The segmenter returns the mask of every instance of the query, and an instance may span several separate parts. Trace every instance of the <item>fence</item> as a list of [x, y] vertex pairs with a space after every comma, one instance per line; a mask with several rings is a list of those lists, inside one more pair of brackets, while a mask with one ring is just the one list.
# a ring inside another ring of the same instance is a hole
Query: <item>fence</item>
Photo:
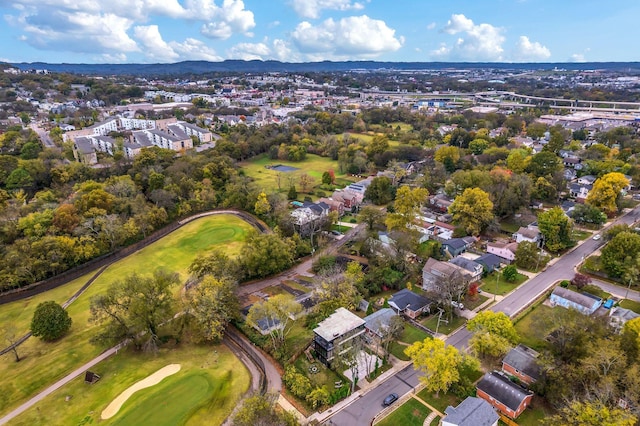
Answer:
[[224, 337], [227, 338], [236, 346], [249, 357], [249, 358], [260, 371], [260, 379], [259, 388], [261, 395], [267, 392], [267, 386], [266, 368], [262, 359], [256, 354], [256, 350], [251, 343], [248, 342], [240, 336], [233, 326], [228, 326]]

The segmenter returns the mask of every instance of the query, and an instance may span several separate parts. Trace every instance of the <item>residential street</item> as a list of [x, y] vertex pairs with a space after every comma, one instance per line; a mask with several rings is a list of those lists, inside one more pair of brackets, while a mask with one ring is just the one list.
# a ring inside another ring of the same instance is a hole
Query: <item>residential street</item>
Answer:
[[[557, 260], [544, 271], [529, 280], [490, 309], [503, 312], [512, 317], [522, 310], [532, 301], [547, 291], [559, 280], [572, 278], [575, 272], [574, 267], [604, 244], [603, 239], [596, 241], [589, 238], [569, 253]], [[342, 425], [369, 425], [376, 414], [382, 410], [381, 402], [391, 391], [402, 395], [418, 384], [418, 373], [410, 366], [401, 372], [391, 377], [379, 387], [369, 392], [333, 416], [329, 424]], [[462, 328], [448, 337], [445, 342], [462, 350], [466, 349], [471, 334], [466, 329]], [[632, 224], [640, 212], [640, 206], [616, 220], [611, 224]], [[626, 290], [604, 282], [603, 290], [623, 295]], [[636, 300], [640, 295], [635, 291], [629, 293], [629, 298]], [[599, 281], [594, 283], [601, 285]]]

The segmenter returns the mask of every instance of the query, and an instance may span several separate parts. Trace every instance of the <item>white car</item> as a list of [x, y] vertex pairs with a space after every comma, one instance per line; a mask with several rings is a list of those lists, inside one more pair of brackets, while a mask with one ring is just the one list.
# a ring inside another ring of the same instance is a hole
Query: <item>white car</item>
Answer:
[[601, 234], [595, 234], [597, 235], [593, 236], [593, 240], [597, 240], [596, 241], [601, 239], [602, 235], [601, 237]]

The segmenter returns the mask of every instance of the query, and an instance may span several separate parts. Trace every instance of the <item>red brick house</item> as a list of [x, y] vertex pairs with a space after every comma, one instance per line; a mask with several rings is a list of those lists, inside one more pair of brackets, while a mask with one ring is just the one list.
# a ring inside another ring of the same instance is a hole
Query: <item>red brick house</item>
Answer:
[[528, 385], [530, 385], [539, 379], [541, 371], [540, 367], [537, 361], [539, 353], [524, 345], [519, 345], [509, 351], [503, 360], [502, 366], [502, 370], [508, 374], [518, 378], [522, 382]]
[[476, 386], [477, 392], [477, 397], [481, 398], [489, 402], [492, 406], [511, 419], [517, 418], [526, 408], [530, 404], [534, 393], [511, 381], [503, 372], [493, 371], [486, 373]]

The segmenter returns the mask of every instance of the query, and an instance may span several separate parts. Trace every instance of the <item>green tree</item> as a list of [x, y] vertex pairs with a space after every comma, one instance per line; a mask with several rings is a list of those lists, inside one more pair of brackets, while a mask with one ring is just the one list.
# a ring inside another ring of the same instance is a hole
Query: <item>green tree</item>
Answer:
[[447, 170], [447, 171], [452, 172], [455, 170], [457, 164], [460, 159], [460, 149], [455, 146], [443, 146], [437, 150], [434, 157], [436, 161], [443, 164]]
[[533, 174], [536, 177], [543, 177], [552, 176], [556, 172], [562, 170], [562, 163], [559, 157], [552, 152], [542, 151], [532, 157], [527, 166], [526, 171]]
[[201, 279], [208, 275], [220, 279], [227, 278], [233, 281], [238, 281], [239, 272], [237, 263], [233, 260], [225, 253], [219, 249], [216, 249], [208, 253], [199, 254], [192, 262], [188, 269], [190, 273], [194, 275], [197, 279]]
[[298, 196], [297, 193], [296, 189], [294, 185], [291, 185], [288, 191], [287, 196], [288, 200], [296, 200]]
[[235, 412], [232, 423], [235, 426], [297, 426], [299, 423], [294, 415], [284, 410], [276, 410], [276, 403], [278, 396], [275, 394], [267, 394], [265, 395], [255, 395], [245, 399], [239, 409]]
[[587, 204], [581, 204], [577, 203], [570, 214], [571, 218], [577, 223], [582, 224], [592, 224], [601, 225], [605, 223], [608, 217], [602, 211], [595, 207]]
[[449, 207], [449, 213], [453, 216], [453, 221], [456, 225], [461, 227], [470, 234], [477, 235], [494, 219], [493, 208], [493, 204], [486, 192], [478, 188], [467, 188], [462, 194], [455, 198], [453, 203]]
[[515, 255], [514, 263], [519, 267], [529, 270], [536, 270], [541, 264], [542, 258], [538, 247], [535, 243], [527, 241], [523, 241], [518, 244]]
[[365, 198], [377, 205], [381, 205], [386, 204], [393, 200], [394, 192], [390, 179], [384, 176], [378, 176], [380, 177], [375, 177], [367, 188], [365, 192]]
[[259, 321], [265, 321], [270, 328], [269, 333], [273, 341], [274, 348], [286, 346], [286, 338], [290, 331], [293, 323], [290, 317], [294, 317], [302, 311], [302, 307], [299, 303], [295, 301], [294, 297], [288, 294], [278, 294], [265, 301], [258, 302], [251, 306], [247, 316], [247, 323], [255, 327], [257, 326]]
[[312, 390], [312, 386], [310, 381], [305, 375], [300, 373], [295, 366], [291, 365], [286, 367], [284, 375], [282, 377], [283, 382], [293, 395], [304, 399]]
[[483, 139], [473, 139], [469, 144], [469, 148], [472, 153], [478, 155], [482, 154], [489, 146], [489, 142], [487, 140]]
[[398, 189], [394, 205], [394, 213], [389, 213], [385, 221], [386, 226], [390, 231], [397, 230], [404, 230], [413, 222], [421, 206], [426, 200], [428, 196], [428, 191], [424, 188], [418, 187], [411, 189], [407, 186], [403, 186]]
[[332, 184], [332, 179], [331, 175], [328, 171], [324, 171], [322, 175], [322, 182], [323, 184], [328, 186]]
[[53, 341], [58, 339], [65, 335], [71, 327], [72, 321], [67, 311], [60, 305], [53, 301], [48, 301], [39, 304], [36, 309], [32, 318], [30, 330], [33, 336], [38, 337], [45, 341]]
[[557, 191], [556, 187], [549, 182], [545, 177], [538, 177], [533, 188], [532, 194], [535, 199], [549, 201], [553, 201], [557, 199]]
[[179, 283], [179, 275], [160, 270], [154, 272], [152, 276], [142, 276], [136, 273], [130, 274], [121, 281], [117, 281], [110, 285], [105, 293], [92, 297], [90, 303], [91, 321], [105, 326], [94, 340], [115, 343], [128, 338], [132, 338], [137, 347], [147, 351], [153, 352], [157, 351], [159, 327], [174, 316], [174, 300], [171, 288]]
[[385, 218], [385, 213], [379, 208], [372, 206], [363, 206], [358, 214], [358, 218], [361, 223], [366, 223], [369, 230], [373, 230], [374, 226], [378, 225], [383, 223]]
[[261, 234], [256, 231], [251, 231], [247, 235], [239, 257], [239, 263], [246, 278], [256, 278], [265, 277], [287, 269], [293, 265], [295, 248], [293, 244], [276, 233], [266, 234]]
[[414, 364], [414, 368], [421, 372], [420, 381], [425, 384], [425, 388], [430, 392], [436, 392], [437, 396], [441, 392], [447, 392], [451, 386], [460, 380], [459, 366], [463, 361], [463, 357], [455, 347], [451, 345], [445, 346], [444, 340], [428, 338], [423, 341], [419, 341], [414, 343], [405, 349], [405, 354], [411, 358]]
[[529, 152], [523, 149], [514, 149], [510, 151], [510, 152], [506, 160], [507, 167], [515, 173], [522, 173], [526, 168], [527, 164], [526, 160], [529, 156]]
[[611, 240], [601, 251], [601, 262], [606, 272], [612, 277], [618, 278], [623, 276], [631, 262], [627, 259], [634, 261], [640, 252], [640, 235], [634, 232], [625, 231], [617, 234]]
[[507, 265], [502, 271], [502, 275], [505, 280], [509, 282], [515, 282], [517, 278], [518, 274], [517, 268], [513, 265]]
[[208, 276], [184, 293], [184, 314], [193, 321], [196, 331], [196, 336], [205, 341], [219, 342], [224, 334], [227, 324], [238, 316], [239, 304], [235, 291], [237, 286], [234, 282], [228, 279], [221, 279]]
[[571, 246], [574, 242], [572, 238], [573, 224], [570, 218], [565, 215], [563, 210], [559, 207], [555, 207], [538, 215], [538, 226], [540, 231], [544, 237], [544, 243], [548, 250], [554, 253], [559, 252]]
[[543, 421], [544, 425], [589, 426], [632, 426], [637, 423], [638, 418], [630, 412], [617, 407], [611, 408], [598, 401], [581, 401], [575, 400], [562, 409], [555, 415], [548, 418]]
[[316, 409], [322, 406], [328, 405], [330, 402], [330, 394], [326, 386], [321, 387], [317, 387], [309, 393], [306, 397], [306, 401], [310, 403], [313, 409]]
[[586, 203], [599, 209], [609, 216], [615, 215], [618, 211], [618, 203], [621, 196], [621, 192], [629, 183], [628, 179], [621, 173], [613, 172], [605, 175], [595, 181], [591, 190], [587, 196]]

